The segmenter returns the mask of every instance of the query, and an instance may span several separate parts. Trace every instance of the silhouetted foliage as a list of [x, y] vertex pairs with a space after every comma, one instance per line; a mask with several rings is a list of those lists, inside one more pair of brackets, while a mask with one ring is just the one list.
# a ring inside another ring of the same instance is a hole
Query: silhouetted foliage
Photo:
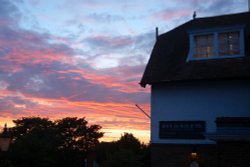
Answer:
[[131, 134], [129, 133], [124, 133], [117, 142], [108, 142], [110, 143], [104, 142], [100, 143], [97, 148], [97, 160], [102, 167], [148, 167], [150, 166], [149, 155], [149, 148], [147, 145], [140, 143], [140, 141]]
[[11, 158], [14, 166], [25, 167], [34, 166], [39, 167], [48, 166], [52, 166], [56, 164], [55, 156], [57, 141], [57, 135], [54, 126], [53, 122], [45, 118], [33, 117], [29, 118], [24, 118], [12, 121], [17, 125], [11, 129], [12, 134], [14, 141], [10, 148]]
[[141, 159], [141, 160], [143, 163], [142, 167], [150, 167], [151, 166], [151, 162], [150, 159], [151, 161], [150, 154], [150, 145], [147, 145], [143, 144], [141, 150], [142, 148]]
[[1, 160], [0, 163], [0, 167], [13, 167], [12, 163], [8, 160]]
[[59, 133], [60, 138], [60, 142], [59, 149], [66, 150], [71, 150], [85, 152], [89, 150], [94, 148], [98, 142], [98, 139], [102, 137], [103, 133], [98, 132], [101, 128], [101, 126], [97, 125], [95, 125], [87, 126], [87, 121], [83, 118], [77, 119], [79, 118], [63, 118], [65, 119], [58, 120], [54, 123], [56, 123], [56, 128]]
[[98, 139], [102, 137], [104, 133], [98, 132], [101, 128], [101, 126], [97, 125], [95, 125], [87, 126], [88, 122], [83, 118], [66, 118], [59, 120], [55, 121], [55, 126], [59, 136], [59, 141], [58, 146], [59, 154], [62, 159], [60, 161], [60, 166], [75, 166], [79, 166], [79, 164], [82, 164], [87, 153], [89, 151], [95, 148], [95, 147], [98, 143]]
[[149, 146], [142, 143], [130, 133], [124, 133], [117, 142], [105, 142], [99, 143], [98, 139], [102, 137], [103, 133], [99, 132], [102, 126], [96, 125], [89, 125], [85, 118], [80, 118], [70, 117], [52, 121], [47, 118], [33, 117], [19, 119], [14, 120], [15, 126], [10, 131], [13, 137], [13, 142], [10, 147], [8, 154], [8, 161], [4, 161], [9, 163], [0, 163], [0, 166], [19, 167], [75, 167], [79, 167], [83, 166], [84, 159], [92, 153], [94, 152], [96, 156], [98, 164], [102, 167], [150, 167]]
[[83, 118], [66, 118], [54, 121], [52, 121], [46, 118], [32, 117], [28, 118], [24, 118], [12, 121], [17, 125], [11, 129], [11, 131], [14, 141], [10, 148], [10, 158], [14, 166], [19, 167], [40, 167], [73, 166], [81, 166], [85, 157], [87, 152], [95, 147], [98, 143], [98, 139], [102, 137], [104, 134], [98, 131], [102, 128], [98, 125], [92, 125], [88, 126], [88, 122]]
[[49, 131], [53, 130], [54, 124], [53, 122], [46, 118], [34, 117], [27, 117], [29, 118], [24, 118], [12, 121], [15, 123], [15, 127], [14, 127], [11, 129], [12, 135], [16, 141], [17, 140], [23, 139], [30, 136], [30, 135], [37, 136], [43, 136], [45, 137], [44, 133], [51, 132]]
[[138, 152], [141, 150], [142, 146], [142, 145], [138, 139], [133, 136], [133, 134], [128, 133], [124, 133], [117, 142], [118, 146], [123, 149], [125, 149], [132, 150], [132, 151], [137, 153]]
[[104, 167], [142, 167], [142, 162], [140, 160], [140, 154], [136, 153], [133, 151], [129, 149], [120, 149], [119, 151], [115, 152], [108, 157], [106, 161], [104, 161], [103, 166]]

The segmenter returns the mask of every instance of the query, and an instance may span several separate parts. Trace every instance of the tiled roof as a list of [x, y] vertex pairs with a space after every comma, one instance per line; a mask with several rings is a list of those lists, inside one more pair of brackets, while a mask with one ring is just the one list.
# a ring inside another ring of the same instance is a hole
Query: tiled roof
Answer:
[[[245, 12], [247, 13], [242, 13], [218, 16], [213, 17], [199, 18], [194, 19], [184, 24], [179, 26], [172, 30], [166, 33], [159, 36], [152, 51], [150, 58], [145, 70], [142, 78], [140, 84], [144, 87], [149, 84], [168, 82], [176, 81], [193, 80], [227, 79], [236, 78], [250, 78], [250, 12]], [[245, 56], [240, 58], [211, 59], [207, 60], [191, 61], [186, 61], [188, 56], [189, 48], [189, 36], [188, 32], [191, 30], [200, 29], [198, 30], [212, 28], [228, 27], [229, 26], [244, 26]]]

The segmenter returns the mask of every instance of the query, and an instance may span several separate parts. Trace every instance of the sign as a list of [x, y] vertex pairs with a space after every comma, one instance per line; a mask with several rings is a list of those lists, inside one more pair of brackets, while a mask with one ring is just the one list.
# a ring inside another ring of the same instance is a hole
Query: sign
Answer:
[[203, 133], [205, 132], [205, 121], [160, 121], [159, 130], [160, 139], [204, 139]]

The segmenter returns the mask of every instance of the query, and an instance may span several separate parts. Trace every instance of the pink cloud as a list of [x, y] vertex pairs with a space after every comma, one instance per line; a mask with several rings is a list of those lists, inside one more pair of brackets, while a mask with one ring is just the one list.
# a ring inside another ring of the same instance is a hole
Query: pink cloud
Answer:
[[[104, 72], [87, 69], [80, 68], [76, 69], [71, 69], [64, 71], [59, 71], [59, 73], [64, 74], [70, 74], [75, 73], [80, 75], [84, 78], [88, 80], [90, 82], [94, 84], [100, 84], [105, 86], [105, 87], [114, 89], [119, 91], [128, 93], [145, 92], [149, 92], [149, 90], [148, 89], [140, 88], [139, 83], [142, 72], [143, 71], [134, 71], [129, 69], [133, 67], [126, 66], [124, 67], [118, 67], [109, 69], [105, 69], [105, 71]], [[130, 81], [125, 81], [130, 79], [132, 78], [132, 80]]]
[[112, 47], [120, 47], [129, 45], [133, 43], [133, 40], [127, 37], [116, 37], [100, 35], [96, 35], [96, 36], [91, 37], [88, 39], [87, 40], [89, 43], [103, 47], [109, 46]]
[[155, 14], [153, 17], [156, 18], [158, 18], [162, 20], [169, 20], [180, 19], [182, 17], [190, 16], [190, 19], [193, 13], [193, 11], [189, 9], [182, 9], [180, 10], [164, 10]]

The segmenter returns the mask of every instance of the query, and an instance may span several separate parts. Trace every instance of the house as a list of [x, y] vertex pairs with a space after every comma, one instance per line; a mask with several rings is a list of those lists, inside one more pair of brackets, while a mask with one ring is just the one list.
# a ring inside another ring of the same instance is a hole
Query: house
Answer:
[[143, 87], [151, 85], [151, 155], [152, 167], [179, 167], [183, 166], [222, 167], [236, 166], [238, 167], [249, 166], [250, 162], [250, 12], [241, 13], [201, 18], [195, 18], [179, 26], [168, 32], [158, 36], [142, 78], [139, 84]]

